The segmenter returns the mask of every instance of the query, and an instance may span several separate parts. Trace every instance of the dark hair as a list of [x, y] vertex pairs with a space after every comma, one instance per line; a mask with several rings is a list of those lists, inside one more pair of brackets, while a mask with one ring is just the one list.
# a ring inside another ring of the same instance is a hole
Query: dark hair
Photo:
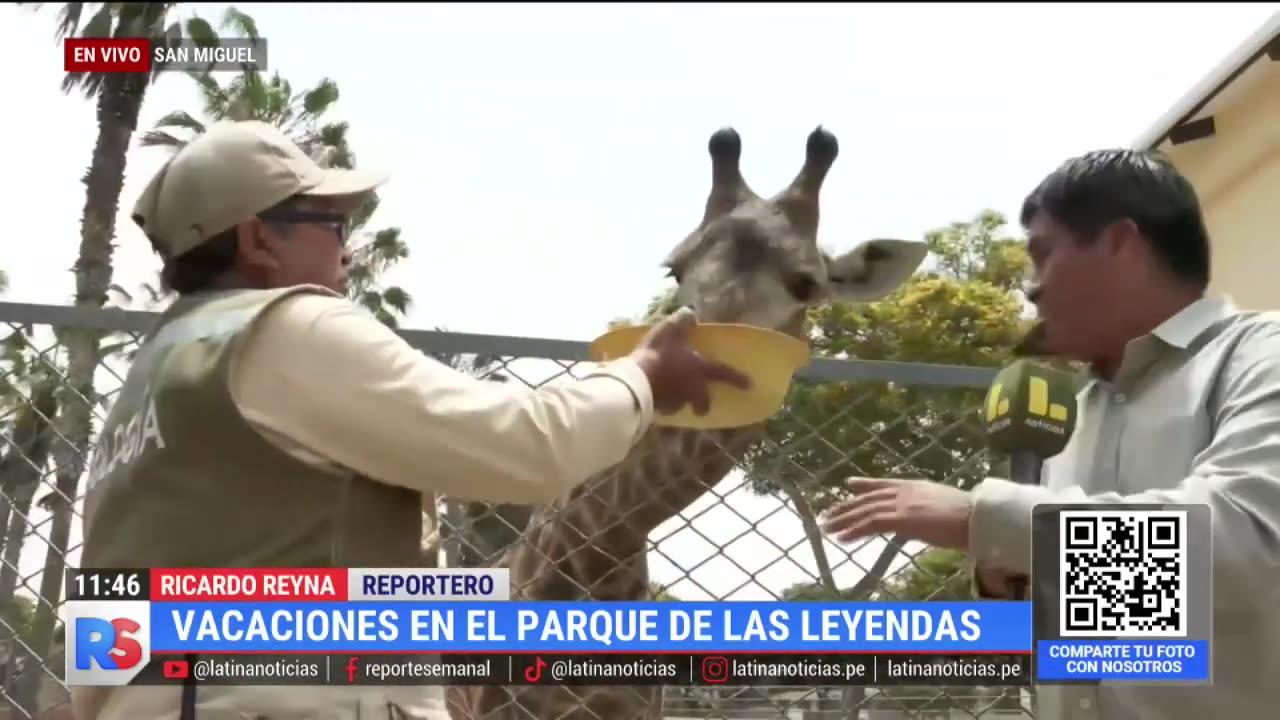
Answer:
[[1131, 220], [1151, 243], [1156, 254], [1173, 274], [1204, 289], [1210, 279], [1210, 242], [1199, 201], [1192, 185], [1162, 153], [1122, 149], [1096, 151], [1068, 160], [1040, 183], [1023, 202], [1020, 220], [1025, 228], [1040, 210], [1088, 242], [1109, 224], [1126, 219]]
[[199, 292], [210, 288], [216, 280], [232, 270], [238, 251], [237, 228], [233, 227], [216, 235], [189, 251], [166, 261], [161, 273], [162, 290], [171, 290], [183, 295]]
[[[176, 291], [180, 296], [210, 289], [218, 279], [234, 269], [235, 260], [238, 253], [238, 243], [237, 228], [233, 227], [218, 233], [200, 245], [176, 257], [166, 259], [161, 275], [162, 289]], [[262, 212], [279, 210], [295, 204], [302, 196], [294, 195]], [[152, 248], [163, 257], [162, 245], [151, 237]]]

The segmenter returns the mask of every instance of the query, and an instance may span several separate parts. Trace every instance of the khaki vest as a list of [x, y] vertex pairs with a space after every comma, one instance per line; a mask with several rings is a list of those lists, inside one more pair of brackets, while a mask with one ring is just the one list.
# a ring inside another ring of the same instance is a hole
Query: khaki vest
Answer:
[[89, 472], [83, 567], [407, 567], [419, 565], [423, 507], [420, 493], [343, 473], [311, 467], [271, 444], [246, 423], [233, 402], [227, 385], [230, 351], [259, 314], [275, 302], [294, 293], [325, 292], [319, 288], [299, 287], [280, 290], [233, 290], [198, 294], [176, 300], [141, 348], [100, 434]]

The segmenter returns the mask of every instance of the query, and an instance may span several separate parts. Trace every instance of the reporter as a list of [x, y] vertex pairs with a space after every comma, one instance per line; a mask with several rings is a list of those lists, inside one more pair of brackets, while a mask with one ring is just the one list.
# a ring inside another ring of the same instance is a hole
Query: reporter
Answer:
[[1226, 297], [1210, 291], [1211, 245], [1199, 199], [1189, 182], [1162, 154], [1110, 149], [1073, 158], [1048, 175], [1025, 199], [1021, 214], [1036, 280], [1027, 295], [1036, 304], [1041, 325], [1029, 338], [1032, 351], [1087, 363], [1089, 378], [1078, 395], [1079, 421], [1066, 449], [1046, 462], [1039, 485], [1023, 485], [988, 477], [970, 492], [917, 480], [853, 480], [855, 496], [837, 505], [824, 527], [843, 543], [881, 532], [966, 551], [977, 568], [977, 583], [985, 595], [1005, 596], [1011, 580], [1031, 573], [1031, 515], [1036, 504], [1208, 504], [1212, 511], [1212, 685], [1103, 683], [1039, 687], [1038, 708], [1041, 719], [1194, 720], [1218, 716], [1240, 720], [1274, 718], [1280, 701], [1280, 628], [1274, 613], [1280, 597], [1280, 314], [1239, 309]]
[[[745, 386], [746, 379], [727, 367], [705, 361], [688, 344], [693, 313], [681, 312], [653, 329], [630, 358], [598, 366], [582, 381], [540, 390], [483, 382], [428, 358], [343, 296], [350, 255], [345, 245], [350, 216], [386, 178], [366, 172], [322, 169], [280, 132], [261, 122], [217, 124], [171, 159], [144, 190], [133, 215], [164, 262], [164, 279], [179, 295], [147, 338], [103, 427], [90, 470], [84, 520], [83, 567], [401, 567], [421, 565], [422, 511], [438, 493], [493, 502], [523, 503], [549, 501], [620, 461], [649, 426], [654, 410], [673, 411], [690, 402], [705, 413], [709, 381]], [[76, 688], [73, 699], [78, 720], [111, 720], [142, 717], [372, 717], [400, 695], [408, 708], [422, 703], [424, 688], [318, 689], [191, 687], [178, 688]]]

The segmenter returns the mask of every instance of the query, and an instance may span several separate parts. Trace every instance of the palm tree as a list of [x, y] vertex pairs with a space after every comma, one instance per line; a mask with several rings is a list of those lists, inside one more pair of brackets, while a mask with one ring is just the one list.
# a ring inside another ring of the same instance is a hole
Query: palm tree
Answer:
[[[157, 62], [150, 73], [68, 73], [61, 84], [64, 92], [80, 91], [97, 104], [98, 134], [85, 181], [86, 195], [77, 260], [73, 268], [76, 280], [75, 305], [86, 309], [104, 306], [111, 281], [115, 221], [126, 168], [127, 153], [146, 93], [161, 67]], [[94, 373], [99, 361], [100, 332], [89, 328], [59, 328], [58, 336], [68, 351], [67, 376], [58, 393], [60, 412], [55, 423], [60, 442], [55, 443], [56, 488], [48, 549], [41, 579], [40, 596], [31, 634], [35, 649], [52, 652], [56, 622], [55, 604], [60, 596], [74, 502], [90, 444]], [[204, 46], [216, 44], [216, 33], [202, 19], [168, 22], [177, 3], [65, 3], [58, 13], [57, 42], [73, 36], [89, 38], [146, 38], [171, 43], [185, 36]], [[14, 694], [15, 703], [32, 715], [43, 673], [23, 673]]]
[[58, 410], [57, 395], [60, 377], [56, 369], [56, 358], [47, 358], [35, 352], [26, 329], [22, 327], [0, 342], [0, 427], [7, 439], [0, 451], [0, 528], [4, 533], [3, 558], [0, 562], [0, 609], [12, 601], [17, 588], [20, 557], [30, 524], [29, 516], [35, 494], [42, 482], [49, 463], [55, 435], [51, 426]]
[[[205, 131], [208, 123], [226, 120], [259, 120], [279, 128], [322, 165], [347, 169], [355, 167], [355, 156], [348, 141], [348, 124], [344, 122], [326, 122], [325, 115], [339, 99], [339, 88], [333, 80], [325, 78], [308, 90], [295, 92], [291, 84], [277, 73], [267, 77], [256, 71], [245, 71], [224, 85], [208, 73], [191, 72], [187, 74], [199, 87], [204, 100], [204, 122], [182, 110], [169, 113], [158, 121], [157, 128], [142, 135], [141, 144], [148, 147], [164, 147], [176, 152]], [[378, 206], [378, 198], [375, 193], [352, 218], [352, 236], [361, 238], [352, 250], [353, 260], [348, 279], [348, 295], [389, 327], [396, 328], [411, 306], [411, 295], [401, 287], [380, 287], [380, 278], [408, 255], [408, 248], [401, 237], [400, 229], [392, 227], [370, 232], [364, 230]], [[256, 27], [249, 16], [232, 9], [223, 23], [256, 33]], [[154, 302], [164, 298], [163, 291], [143, 286]]]
[[[13, 691], [11, 683], [24, 655], [19, 649], [31, 644], [30, 627], [34, 606], [31, 600], [15, 594], [19, 583], [19, 562], [29, 528], [32, 500], [49, 466], [54, 435], [52, 425], [57, 409], [58, 373], [55, 369], [56, 358], [47, 358], [36, 352], [31, 339], [32, 327], [15, 327], [0, 343], [0, 456], [0, 530], [3, 534], [3, 557], [0, 561], [0, 668], [0, 685], [6, 693]], [[7, 277], [0, 270], [0, 294], [7, 290]], [[8, 611], [15, 608], [24, 610], [16, 615]]]
[[[34, 528], [31, 519], [32, 500], [43, 479], [49, 464], [51, 447], [56, 436], [50, 422], [57, 412], [56, 392], [58, 385], [53, 374], [37, 372], [28, 399], [17, 406], [16, 418], [8, 429], [11, 444], [0, 457], [0, 527], [4, 528], [3, 562], [0, 566], [0, 609], [12, 607], [17, 603], [32, 605], [30, 600], [16, 593], [20, 584], [26, 587], [27, 579], [20, 577], [19, 564], [25, 541]], [[6, 683], [23, 667], [35, 667], [31, 653], [48, 659], [55, 648], [52, 643], [35, 634], [39, 630], [30, 626], [29, 613], [22, 624], [6, 621], [0, 633], [3, 662], [2, 673]], [[42, 597], [41, 611], [56, 614], [56, 607], [43, 607], [46, 598]], [[26, 698], [34, 698], [38, 693], [38, 687], [33, 687]], [[19, 707], [33, 708], [31, 704], [18, 699]], [[47, 583], [42, 579], [41, 590]]]

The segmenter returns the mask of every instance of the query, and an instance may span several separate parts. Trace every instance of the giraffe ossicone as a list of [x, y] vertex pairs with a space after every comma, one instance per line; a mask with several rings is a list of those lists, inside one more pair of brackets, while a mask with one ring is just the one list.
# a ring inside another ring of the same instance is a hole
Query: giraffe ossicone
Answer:
[[[924, 242], [872, 239], [834, 259], [818, 247], [819, 193], [840, 148], [834, 135], [820, 126], [807, 136], [803, 166], [788, 186], [769, 200], [759, 197], [741, 175], [742, 137], [730, 127], [713, 132], [707, 146], [712, 162], [712, 183], [700, 224], [670, 252], [663, 264], [678, 284], [679, 303], [693, 307], [702, 322], [745, 323], [805, 338], [806, 310], [833, 300], [870, 302], [886, 296], [912, 275], [928, 254]], [[489, 548], [511, 544], [492, 565], [510, 568], [513, 599], [547, 601], [639, 601], [652, 599], [646, 553], [649, 533], [718, 484], [762, 436], [763, 425], [728, 430], [706, 431], [652, 427], [620, 464], [588, 480], [562, 501], [504, 515], [526, 522], [522, 532], [507, 526], [500, 541], [476, 543]], [[452, 720], [655, 720], [662, 717], [661, 687], [536, 687], [455, 687], [446, 692]]]

